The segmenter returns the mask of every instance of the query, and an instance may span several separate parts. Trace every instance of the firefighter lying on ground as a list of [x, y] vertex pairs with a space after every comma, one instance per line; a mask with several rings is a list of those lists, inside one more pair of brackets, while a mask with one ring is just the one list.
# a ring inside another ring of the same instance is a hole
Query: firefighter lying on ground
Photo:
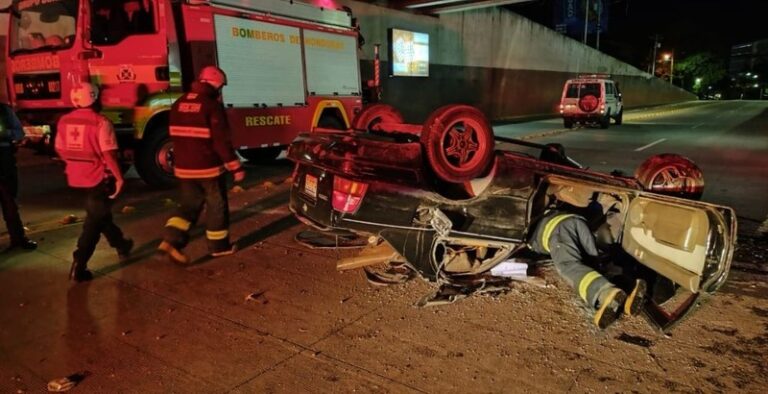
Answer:
[[229, 230], [229, 213], [225, 173], [231, 171], [237, 184], [244, 179], [245, 173], [232, 145], [224, 108], [219, 100], [221, 88], [226, 84], [226, 76], [218, 67], [209, 66], [202, 69], [197, 81], [192, 84], [191, 90], [176, 101], [172, 108], [170, 118], [170, 135], [174, 144], [175, 162], [174, 174], [179, 180], [180, 208], [166, 223], [164, 240], [157, 249], [167, 254], [174, 263], [186, 264], [190, 260], [181, 250], [188, 244], [190, 227], [196, 222], [205, 205], [207, 214], [206, 221], [208, 246], [211, 256], [218, 257], [234, 253], [236, 248], [230, 243]]
[[629, 281], [630, 285], [622, 289], [612, 282], [603, 274], [596, 270], [599, 253], [594, 236], [585, 217], [575, 212], [580, 211], [576, 207], [561, 203], [547, 211], [537, 222], [529, 242], [530, 248], [537, 253], [550, 255], [558, 274], [577, 292], [579, 296], [594, 313], [593, 323], [600, 329], [604, 329], [616, 321], [622, 314], [635, 315], [640, 314], [647, 284], [641, 279]]
[[87, 266], [102, 233], [110, 245], [116, 250], [121, 261], [129, 256], [134, 244], [131, 239], [125, 238], [120, 228], [114, 223], [111, 211], [114, 200], [122, 190], [124, 183], [117, 156], [118, 149], [116, 136], [111, 121], [91, 108], [97, 102], [98, 92], [96, 87], [88, 83], [83, 83], [71, 90], [70, 98], [76, 109], [60, 118], [58, 122], [55, 143], [55, 149], [66, 165], [66, 175], [69, 186], [83, 191], [85, 195], [85, 203], [86, 215], [73, 257], [73, 261], [70, 272], [70, 279], [77, 282], [90, 281], [93, 277]]

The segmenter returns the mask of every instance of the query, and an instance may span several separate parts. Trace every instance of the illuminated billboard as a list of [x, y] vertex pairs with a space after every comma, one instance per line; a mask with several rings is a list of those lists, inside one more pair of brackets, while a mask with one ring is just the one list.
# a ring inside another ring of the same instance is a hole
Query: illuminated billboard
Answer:
[[390, 74], [394, 76], [423, 77], [429, 76], [429, 34], [391, 28], [389, 31], [389, 46]]

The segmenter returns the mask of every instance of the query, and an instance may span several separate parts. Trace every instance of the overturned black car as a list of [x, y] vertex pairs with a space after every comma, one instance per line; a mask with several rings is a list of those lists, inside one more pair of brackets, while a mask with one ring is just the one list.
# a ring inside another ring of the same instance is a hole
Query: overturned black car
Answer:
[[[597, 237], [604, 250], [632, 276], [645, 279], [649, 283], [644, 315], [660, 329], [668, 330], [692, 312], [703, 300], [722, 286], [728, 276], [736, 239], [736, 215], [731, 208], [696, 201], [704, 189], [701, 173], [693, 163], [677, 155], [660, 155], [647, 160], [633, 177], [589, 171], [567, 156], [560, 145], [542, 145], [516, 140], [494, 137], [485, 116], [473, 107], [456, 104], [435, 110], [423, 125], [404, 124], [398, 111], [380, 103], [364, 110], [355, 120], [351, 130], [318, 130], [300, 135], [290, 146], [288, 157], [295, 163], [289, 207], [299, 219], [322, 231], [349, 231], [389, 245], [409, 267], [431, 281], [449, 281], [484, 274], [504, 260], [531, 253], [526, 249], [531, 225], [554, 203], [594, 212]], [[516, 150], [496, 149], [497, 143], [518, 145]], [[539, 151], [536, 156], [528, 153], [533, 147]]]

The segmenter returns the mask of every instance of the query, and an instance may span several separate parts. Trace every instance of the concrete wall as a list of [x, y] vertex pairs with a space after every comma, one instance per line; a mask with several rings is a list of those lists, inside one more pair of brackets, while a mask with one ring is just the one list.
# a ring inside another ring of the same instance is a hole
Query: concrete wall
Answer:
[[[356, 1], [343, 0], [338, 2], [349, 6], [359, 21], [366, 43], [361, 53], [363, 78], [372, 78], [373, 43], [382, 43], [382, 69], [383, 101], [399, 108], [409, 122], [421, 122], [433, 109], [448, 103], [465, 103], [478, 106], [493, 120], [504, 120], [524, 116], [555, 114], [564, 81], [580, 73], [611, 73], [620, 84], [627, 107], [668, 103], [694, 99], [693, 95], [655, 78], [635, 68], [511, 12], [498, 9], [488, 9], [463, 13], [447, 14], [437, 17], [415, 15]], [[388, 77], [387, 46], [387, 29], [393, 27], [429, 33], [430, 37], [430, 76], [426, 78]], [[6, 99], [5, 78], [0, 83], [0, 99]], [[0, 70], [5, 77], [4, 57], [0, 56]], [[6, 28], [5, 20], [0, 20], [3, 33]], [[0, 36], [0, 47], [5, 45], [5, 38]]]
[[[366, 44], [361, 53], [363, 78], [372, 78], [373, 44], [381, 43], [383, 101], [399, 108], [409, 122], [421, 122], [431, 110], [447, 103], [465, 103], [478, 106], [493, 120], [503, 120], [556, 113], [564, 81], [581, 73], [609, 73], [619, 82], [627, 107], [634, 107], [670, 103], [694, 99], [694, 95], [660, 80], [634, 67], [602, 53], [509, 11], [491, 8], [469, 12], [446, 14], [436, 17], [416, 15], [349, 0], [340, 2], [350, 7], [358, 19]], [[387, 29], [392, 27], [428, 33], [430, 37], [430, 76], [426, 78], [402, 77], [388, 77], [387, 40]]]

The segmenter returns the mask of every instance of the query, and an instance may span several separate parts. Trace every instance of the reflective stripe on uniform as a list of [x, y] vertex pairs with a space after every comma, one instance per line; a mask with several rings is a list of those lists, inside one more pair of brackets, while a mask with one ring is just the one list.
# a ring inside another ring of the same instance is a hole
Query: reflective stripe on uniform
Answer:
[[234, 160], [224, 164], [225, 168], [230, 171], [234, 171], [239, 169], [241, 166], [241, 164], [239, 160]]
[[178, 126], [170, 126], [169, 132], [171, 136], [181, 137], [200, 138], [211, 138], [211, 133], [209, 128], [200, 127]]
[[166, 227], [172, 227], [178, 229], [182, 231], [188, 231], [191, 225], [191, 222], [187, 220], [180, 217], [171, 217], [167, 222], [165, 226]]
[[206, 231], [206, 238], [210, 240], [222, 240], [227, 238], [229, 234], [228, 230], [222, 230], [218, 231]]
[[576, 216], [572, 214], [562, 214], [554, 217], [547, 222], [544, 229], [542, 233], [542, 237], [541, 242], [542, 242], [542, 246], [547, 253], [551, 252], [550, 251], [549, 244], [549, 240], [553, 232], [557, 225], [567, 218]]
[[200, 179], [211, 178], [216, 177], [220, 175], [225, 171], [223, 166], [214, 167], [205, 169], [183, 169], [178, 167], [174, 168], [174, 173], [176, 177], [183, 179]]
[[595, 271], [591, 271], [583, 277], [579, 283], [579, 295], [585, 302], [590, 303], [587, 299], [588, 294], [587, 294], [589, 286], [597, 279], [602, 275]]

